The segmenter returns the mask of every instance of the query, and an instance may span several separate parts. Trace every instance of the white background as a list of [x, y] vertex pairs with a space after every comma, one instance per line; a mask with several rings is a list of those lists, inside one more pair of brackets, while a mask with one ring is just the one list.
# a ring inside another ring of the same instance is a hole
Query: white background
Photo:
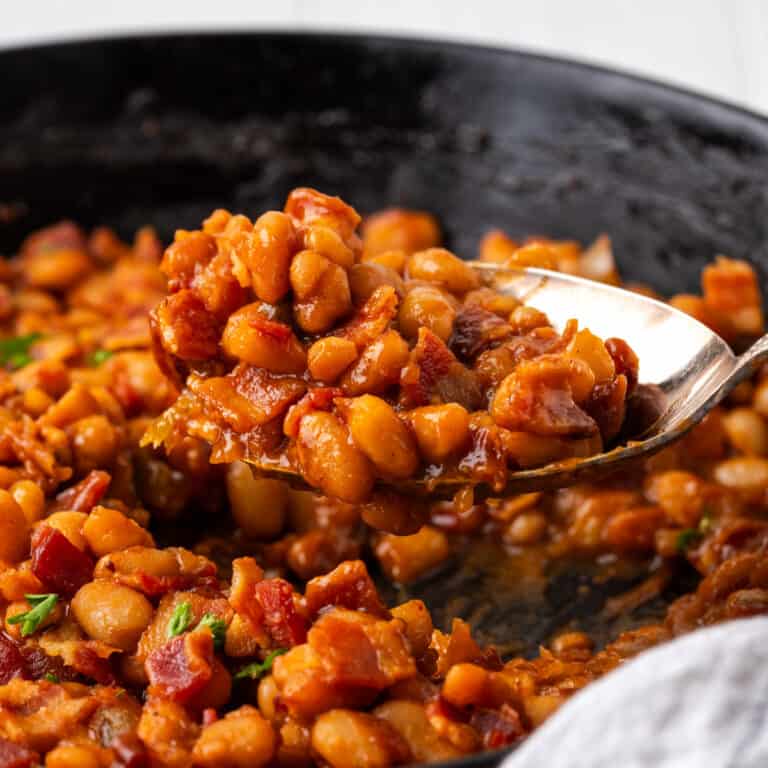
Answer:
[[607, 64], [679, 84], [734, 102], [768, 114], [768, 0], [268, 0], [10, 0], [0, 0], [0, 47], [54, 38], [128, 31], [215, 28], [309, 28], [387, 32], [465, 40], [520, 47]]

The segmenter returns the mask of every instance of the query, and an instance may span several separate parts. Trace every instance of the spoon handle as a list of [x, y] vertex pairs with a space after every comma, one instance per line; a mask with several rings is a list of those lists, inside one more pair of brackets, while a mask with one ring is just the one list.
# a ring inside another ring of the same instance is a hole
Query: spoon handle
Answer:
[[768, 362], [768, 334], [765, 334], [755, 342], [742, 354], [737, 359], [737, 363], [731, 376], [740, 380], [746, 375], [754, 371], [757, 367], [763, 363]]

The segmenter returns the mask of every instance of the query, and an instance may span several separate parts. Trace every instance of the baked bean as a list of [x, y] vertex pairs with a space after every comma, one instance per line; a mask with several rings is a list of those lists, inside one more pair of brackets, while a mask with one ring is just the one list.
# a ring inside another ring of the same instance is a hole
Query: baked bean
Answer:
[[378, 490], [360, 507], [362, 520], [372, 528], [399, 535], [415, 534], [421, 527], [427, 516], [427, 508], [425, 502], [405, 494], [387, 490]]
[[557, 258], [556, 254], [550, 246], [546, 244], [538, 242], [533, 242], [520, 247], [513, 251], [505, 258], [503, 263], [508, 266], [525, 267], [531, 267], [547, 269], [557, 269]]
[[508, 260], [515, 251], [519, 249], [519, 244], [511, 239], [502, 230], [492, 230], [485, 235], [480, 242], [479, 251], [479, 260], [494, 263], [503, 263]]
[[25, 260], [25, 275], [30, 286], [48, 290], [62, 290], [70, 287], [83, 277], [93, 266], [88, 256], [84, 251], [72, 248], [59, 248], [54, 250], [42, 251], [28, 256]]
[[294, 294], [294, 314], [297, 324], [308, 333], [321, 333], [329, 330], [336, 321], [350, 313], [352, 306], [351, 293], [346, 271], [341, 267], [315, 251], [304, 250], [294, 256], [290, 269], [290, 281]]
[[571, 656], [575, 653], [582, 653], [586, 652], [588, 656], [592, 649], [594, 644], [591, 638], [583, 632], [575, 631], [571, 631], [558, 635], [550, 644], [551, 651], [559, 656]]
[[454, 759], [462, 756], [462, 752], [440, 736], [430, 722], [421, 703], [413, 701], [394, 699], [381, 704], [372, 713], [391, 725], [407, 743], [414, 760], [420, 764]]
[[438, 463], [443, 461], [466, 446], [469, 436], [469, 415], [465, 408], [455, 403], [447, 403], [442, 405], [426, 406], [414, 409], [407, 414], [417, 441], [419, 450], [428, 462]]
[[101, 409], [99, 403], [87, 388], [79, 384], [73, 384], [71, 388], [41, 416], [41, 423], [52, 426], [63, 428], [81, 419], [100, 413]]
[[391, 612], [394, 617], [403, 621], [405, 625], [405, 634], [413, 654], [417, 658], [423, 655], [429, 647], [433, 629], [432, 619], [424, 601], [413, 599], [392, 608]]
[[83, 744], [60, 744], [45, 755], [45, 768], [104, 768], [104, 750], [100, 749], [95, 745]]
[[264, 677], [259, 681], [257, 693], [257, 698], [259, 709], [263, 717], [270, 721], [275, 720], [278, 710], [278, 704], [279, 690], [273, 675], [269, 674]]
[[765, 490], [768, 486], [768, 458], [744, 456], [731, 458], [721, 462], [715, 466], [713, 474], [716, 481], [727, 488], [736, 491], [748, 501], [757, 501], [763, 499], [765, 495]]
[[154, 613], [152, 605], [143, 595], [125, 586], [105, 581], [92, 581], [80, 588], [71, 601], [71, 609], [75, 618], [89, 637], [125, 651], [134, 651], [142, 634], [151, 621]]
[[400, 250], [411, 253], [439, 245], [441, 236], [437, 222], [431, 215], [422, 212], [399, 209], [388, 209], [367, 217], [363, 224], [363, 246], [366, 257], [393, 250]]
[[347, 428], [335, 415], [319, 411], [305, 415], [301, 420], [297, 442], [297, 451], [302, 472], [309, 483], [330, 496], [353, 503], [360, 502], [368, 496], [374, 481], [373, 470], [368, 458], [353, 443]]
[[447, 290], [455, 294], [463, 294], [480, 286], [480, 280], [476, 272], [466, 263], [447, 250], [440, 248], [433, 248], [414, 253], [407, 262], [406, 269], [407, 276], [412, 279], [438, 283]]
[[45, 524], [58, 530], [76, 547], [81, 550], [87, 549], [87, 542], [83, 533], [83, 528], [88, 516], [87, 513], [76, 511], [66, 511], [55, 512], [45, 519]]
[[313, 379], [328, 384], [334, 383], [339, 377], [358, 357], [357, 348], [353, 342], [347, 339], [333, 336], [329, 336], [317, 341], [309, 348], [307, 360], [307, 367]]
[[242, 307], [229, 317], [221, 339], [221, 345], [227, 355], [275, 373], [302, 373], [306, 366], [306, 351], [288, 326], [269, 319], [265, 306], [258, 302]]
[[386, 266], [376, 263], [364, 262], [354, 265], [349, 271], [349, 282], [352, 298], [356, 306], [362, 306], [380, 286], [385, 285], [392, 286], [400, 297], [405, 291], [403, 280], [397, 272]]
[[421, 577], [445, 561], [450, 555], [450, 547], [446, 534], [439, 529], [425, 525], [415, 534], [404, 536], [382, 534], [377, 541], [374, 550], [383, 570], [389, 579], [401, 583], [409, 583]]
[[26, 518], [28, 525], [31, 526], [40, 520], [44, 516], [45, 508], [45, 496], [39, 485], [29, 480], [19, 480], [11, 485], [9, 489], [10, 494], [21, 508]]
[[395, 729], [386, 722], [369, 714], [343, 709], [334, 709], [319, 715], [312, 728], [312, 747], [332, 768], [386, 768], [391, 765], [409, 761], [410, 752], [406, 743]]
[[155, 546], [151, 535], [143, 528], [118, 510], [96, 505], [91, 511], [83, 523], [82, 532], [90, 550], [99, 557], [134, 546]]
[[84, 475], [96, 468], [110, 467], [114, 461], [119, 447], [119, 438], [115, 429], [107, 418], [102, 415], [94, 415], [74, 422], [68, 429], [73, 448], [75, 463], [79, 474]]
[[527, 545], [534, 544], [544, 539], [546, 535], [548, 526], [548, 521], [546, 516], [537, 512], [523, 512], [514, 518], [504, 532], [504, 538], [505, 542], [516, 545]]
[[768, 417], [768, 378], [765, 378], [757, 384], [754, 391], [752, 404], [754, 409], [763, 417]]
[[736, 408], [726, 413], [723, 419], [723, 424], [729, 440], [732, 446], [746, 455], [761, 456], [768, 454], [768, 426], [759, 412], [750, 408]]
[[381, 394], [400, 380], [400, 375], [409, 358], [409, 349], [407, 344], [397, 331], [390, 329], [366, 346], [356, 363], [346, 370], [341, 379], [340, 385], [348, 395]]
[[0, 560], [9, 563], [15, 563], [24, 559], [29, 554], [30, 538], [30, 530], [28, 521], [22, 508], [8, 491], [0, 489]]
[[660, 505], [669, 519], [684, 528], [692, 528], [697, 525], [703, 512], [706, 499], [704, 486], [701, 479], [691, 473], [679, 470], [672, 470], [652, 475], [646, 482], [645, 492], [648, 499]]
[[324, 226], [311, 226], [303, 233], [303, 244], [305, 249], [314, 251], [321, 254], [327, 258], [345, 269], [349, 269], [353, 266], [355, 259], [355, 254], [334, 229]]
[[409, 290], [400, 305], [398, 319], [401, 332], [408, 338], [415, 339], [418, 335], [419, 328], [426, 327], [445, 342], [452, 333], [456, 312], [453, 302], [447, 297], [445, 293], [435, 286], [417, 285]]
[[226, 481], [228, 498], [234, 520], [248, 537], [268, 540], [277, 537], [284, 527], [287, 513], [288, 497], [288, 488], [282, 481], [266, 478], [256, 478], [248, 465], [242, 462], [234, 462], [227, 467]]
[[388, 250], [369, 255], [365, 253], [362, 258], [362, 263], [366, 263], [379, 264], [389, 268], [401, 275], [403, 274], [408, 256], [404, 250]]
[[243, 706], [204, 728], [193, 749], [194, 764], [214, 768], [225, 766], [229, 768], [258, 768], [269, 763], [274, 755], [277, 745], [277, 738], [271, 726], [253, 706]]
[[566, 349], [566, 355], [575, 359], [579, 359], [588, 364], [594, 374], [596, 383], [606, 382], [612, 380], [615, 374], [615, 367], [614, 362], [603, 341], [586, 329], [584, 329], [576, 333]]
[[282, 212], [271, 211], [262, 215], [254, 222], [252, 235], [245, 240], [244, 247], [234, 249], [236, 257], [247, 271], [247, 281], [243, 279], [243, 275], [238, 272], [237, 261], [233, 265], [233, 272], [243, 285], [252, 285], [255, 295], [263, 301], [274, 304], [281, 300], [290, 288], [289, 276], [290, 262], [297, 248], [297, 238], [290, 218]]
[[407, 478], [414, 474], [419, 464], [419, 459], [416, 443], [409, 429], [399, 418], [392, 407], [384, 400], [371, 394], [339, 401], [339, 406], [349, 428], [352, 439], [357, 446], [368, 458], [381, 475], [396, 478]]

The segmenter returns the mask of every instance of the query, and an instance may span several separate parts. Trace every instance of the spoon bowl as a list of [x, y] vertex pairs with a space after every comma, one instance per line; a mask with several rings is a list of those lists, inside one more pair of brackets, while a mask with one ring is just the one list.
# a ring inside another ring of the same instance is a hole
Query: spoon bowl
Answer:
[[[624, 468], [655, 453], [680, 438], [768, 357], [768, 334], [760, 338], [744, 354], [737, 356], [720, 336], [699, 321], [667, 304], [641, 294], [583, 278], [539, 268], [513, 268], [485, 262], [470, 262], [497, 291], [545, 313], [556, 330], [561, 331], [568, 320], [575, 317], [580, 324], [602, 338], [617, 337], [626, 340], [638, 356], [640, 383], [655, 392], [655, 411], [651, 419], [646, 418], [641, 429], [622, 445], [596, 455], [551, 463], [536, 468], [510, 472], [504, 489], [475, 486], [475, 497], [502, 496], [564, 486], [580, 480], [593, 480]], [[425, 495], [436, 499], [449, 498], [468, 481], [460, 475], [436, 478], [423, 478], [397, 482], [398, 492]], [[283, 466], [254, 465], [257, 471], [304, 485], [299, 475]]]

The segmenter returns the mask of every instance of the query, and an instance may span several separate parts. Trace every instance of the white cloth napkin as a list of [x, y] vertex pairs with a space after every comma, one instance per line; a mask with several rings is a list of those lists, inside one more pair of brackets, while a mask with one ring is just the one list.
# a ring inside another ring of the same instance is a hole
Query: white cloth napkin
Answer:
[[768, 764], [768, 618], [761, 617], [729, 622], [711, 628], [699, 630], [648, 651], [583, 690], [561, 708], [517, 750], [501, 764], [501, 768], [766, 768]]

